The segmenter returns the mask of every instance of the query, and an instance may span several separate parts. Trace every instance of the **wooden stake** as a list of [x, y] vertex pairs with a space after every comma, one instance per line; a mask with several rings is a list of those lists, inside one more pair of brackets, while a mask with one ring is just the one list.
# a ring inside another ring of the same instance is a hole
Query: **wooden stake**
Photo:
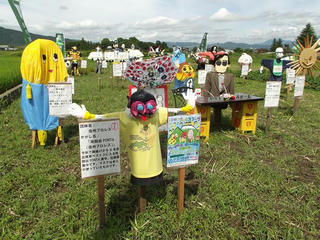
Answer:
[[246, 76], [244, 75], [242, 76], [243, 82], [244, 85], [246, 82]]
[[265, 134], [267, 135], [268, 134], [269, 126], [269, 118], [271, 117], [272, 113], [272, 108], [268, 108], [267, 118], [266, 119]]
[[98, 90], [101, 91], [101, 78], [100, 71], [98, 71]]
[[295, 96], [294, 102], [293, 113], [294, 115], [297, 111], [299, 106], [299, 101], [300, 103], [301, 96], [297, 96], [296, 98]]
[[104, 226], [105, 224], [106, 219], [105, 218], [105, 199], [104, 182], [104, 176], [98, 176], [97, 179], [98, 196], [99, 204], [99, 217], [100, 227]]
[[179, 173], [178, 171], [179, 176], [178, 189], [178, 208], [179, 214], [183, 211], [184, 205], [184, 191], [185, 175], [185, 167], [181, 168], [179, 168]]
[[37, 131], [36, 130], [32, 130], [32, 147], [31, 145], [32, 149], [34, 149], [36, 141], [36, 133]]
[[215, 107], [214, 110], [214, 123], [220, 123], [221, 121], [221, 108]]
[[112, 71], [113, 65], [112, 61], [111, 64], [108, 65], [110, 65], [109, 70], [110, 86], [112, 90], [113, 88], [113, 75], [112, 77], [113, 73]]
[[139, 197], [138, 202], [138, 212], [140, 213], [145, 211], [146, 209], [147, 202], [145, 194], [146, 190], [146, 186], [138, 186], [138, 193]]

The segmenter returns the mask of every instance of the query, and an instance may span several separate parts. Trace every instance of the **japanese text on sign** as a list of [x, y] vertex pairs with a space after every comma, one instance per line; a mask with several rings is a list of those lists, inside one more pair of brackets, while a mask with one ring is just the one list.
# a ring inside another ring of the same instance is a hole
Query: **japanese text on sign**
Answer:
[[48, 89], [49, 97], [49, 115], [54, 116], [60, 117], [69, 115], [69, 113], [68, 109], [70, 104], [72, 104], [72, 84], [71, 82], [67, 82], [65, 83], [50, 83], [47, 85]]
[[266, 86], [266, 90], [264, 107], [278, 107], [280, 95], [281, 85], [281, 81], [267, 81]]
[[113, 65], [113, 76], [117, 77], [121, 77], [122, 75], [122, 63], [120, 62], [114, 62]]
[[81, 166], [81, 174], [82, 178], [104, 175], [109, 174], [120, 173], [120, 157], [119, 124], [119, 120], [106, 120], [102, 121], [94, 121], [80, 122], [79, 125], [80, 150]]
[[303, 94], [305, 82], [305, 76], [297, 76], [295, 79], [295, 84], [294, 97], [302, 96]]

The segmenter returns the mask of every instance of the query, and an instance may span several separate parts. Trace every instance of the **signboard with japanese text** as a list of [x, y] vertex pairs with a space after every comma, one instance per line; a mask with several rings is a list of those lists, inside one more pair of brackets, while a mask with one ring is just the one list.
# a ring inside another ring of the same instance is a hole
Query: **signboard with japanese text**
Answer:
[[304, 87], [305, 83], [305, 76], [297, 76], [295, 79], [295, 86], [294, 93], [294, 97], [303, 96]]
[[113, 76], [116, 77], [121, 77], [122, 75], [122, 63], [120, 62], [115, 61], [114, 63], [113, 61]]
[[120, 130], [119, 119], [108, 119], [104, 120], [88, 121], [83, 121], [79, 122], [80, 155], [81, 161], [81, 174], [82, 178], [94, 177], [103, 175], [116, 174], [120, 173], [120, 136], [119, 138]]
[[87, 68], [87, 60], [81, 60], [81, 68]]
[[68, 83], [69, 81], [72, 85], [72, 94], [74, 94], [74, 77], [68, 77], [67, 80]]
[[210, 64], [205, 64], [205, 69], [207, 72], [215, 70], [214, 69], [214, 65]]
[[198, 70], [198, 84], [200, 84], [204, 85], [205, 83], [207, 72], [206, 70]]
[[168, 138], [167, 161], [167, 167], [182, 167], [198, 163], [199, 156], [200, 140], [201, 118], [201, 114], [194, 114], [192, 115], [180, 115], [172, 116], [168, 118]]
[[266, 86], [265, 100], [264, 107], [278, 107], [279, 103], [281, 86], [281, 81], [267, 81]]
[[289, 84], [294, 84], [295, 80], [295, 70], [290, 68], [287, 68], [286, 71], [286, 82], [287, 86]]
[[49, 115], [59, 117], [61, 117], [69, 115], [69, 111], [68, 109], [70, 105], [71, 103], [72, 105], [72, 83], [70, 82], [62, 82], [58, 83], [48, 83], [47, 88], [48, 88], [49, 102]]
[[102, 61], [102, 68], [107, 68], [107, 62], [106, 61]]

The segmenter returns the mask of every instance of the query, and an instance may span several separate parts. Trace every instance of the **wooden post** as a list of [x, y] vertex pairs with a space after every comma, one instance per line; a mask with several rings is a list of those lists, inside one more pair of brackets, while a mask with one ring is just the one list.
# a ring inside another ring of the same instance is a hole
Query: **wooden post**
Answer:
[[147, 202], [145, 194], [146, 190], [146, 186], [138, 186], [138, 193], [139, 197], [138, 202], [138, 212], [140, 213], [145, 211], [146, 209]]
[[101, 77], [100, 70], [98, 70], [98, 90], [101, 91]]
[[99, 204], [99, 217], [100, 227], [103, 227], [105, 224], [106, 219], [105, 218], [105, 199], [104, 182], [104, 176], [98, 176], [97, 179], [98, 196]]
[[178, 208], [179, 214], [183, 211], [184, 205], [184, 190], [185, 174], [185, 167], [181, 167], [183, 168], [179, 168], [179, 173], [178, 171], [179, 176], [178, 189]]
[[243, 82], [244, 85], [246, 82], [246, 76], [244, 75], [242, 76]]
[[293, 114], [295, 114], [297, 112], [299, 105], [300, 100], [301, 98], [302, 97], [299, 96], [295, 97], [294, 101]]
[[269, 106], [268, 111], [266, 119], [266, 123], [265, 130], [266, 136], [268, 134], [269, 124], [269, 118], [271, 117], [272, 113], [272, 107], [271, 109]]
[[36, 133], [37, 131], [36, 130], [32, 130], [32, 147], [31, 145], [32, 149], [34, 149], [36, 141]]
[[107, 65], [110, 65], [109, 69], [108, 73], [109, 71], [110, 85], [111, 89], [113, 89], [113, 62], [109, 62], [111, 63]]

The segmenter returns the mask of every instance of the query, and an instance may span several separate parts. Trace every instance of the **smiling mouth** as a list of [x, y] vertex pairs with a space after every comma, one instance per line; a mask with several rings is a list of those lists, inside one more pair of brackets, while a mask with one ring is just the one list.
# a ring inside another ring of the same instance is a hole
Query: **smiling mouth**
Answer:
[[51, 73], [54, 71], [51, 69], [47, 70]]

